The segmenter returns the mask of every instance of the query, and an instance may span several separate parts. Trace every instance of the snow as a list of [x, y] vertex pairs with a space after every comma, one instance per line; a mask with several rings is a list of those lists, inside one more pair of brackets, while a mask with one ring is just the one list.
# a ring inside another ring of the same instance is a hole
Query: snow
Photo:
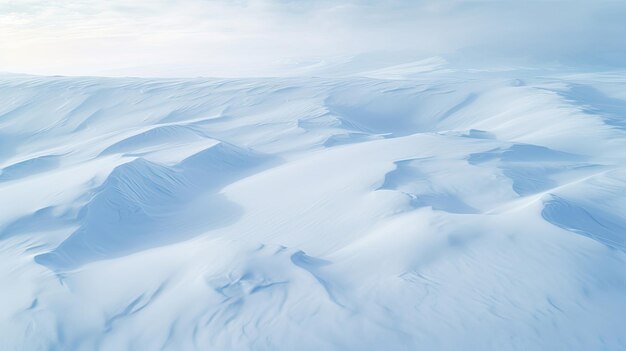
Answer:
[[312, 77], [209, 79], [0, 76], [0, 350], [305, 350], [524, 349], [618, 350], [626, 348], [626, 108], [625, 75], [619, 72], [579, 73], [512, 68], [500, 71], [470, 70], [451, 67], [443, 58], [437, 57], [353, 74]]

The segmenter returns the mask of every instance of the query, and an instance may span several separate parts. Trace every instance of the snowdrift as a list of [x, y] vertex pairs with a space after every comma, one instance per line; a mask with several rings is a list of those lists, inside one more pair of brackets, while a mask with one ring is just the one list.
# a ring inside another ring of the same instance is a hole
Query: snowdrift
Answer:
[[222, 79], [168, 79], [40, 77], [13, 75], [0, 77], [0, 262], [0, 350], [265, 350], [566, 349], [626, 349], [626, 152], [624, 73], [580, 74], [510, 70], [499, 73], [443, 69], [441, 60], [433, 59], [369, 72], [365, 77]]

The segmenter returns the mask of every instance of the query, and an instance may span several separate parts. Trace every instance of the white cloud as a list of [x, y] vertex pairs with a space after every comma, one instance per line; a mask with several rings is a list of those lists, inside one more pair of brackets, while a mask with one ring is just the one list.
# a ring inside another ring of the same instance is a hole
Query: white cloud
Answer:
[[620, 65], [626, 55], [622, 37], [626, 34], [626, 4], [618, 2], [558, 2], [501, 1], [497, 2], [461, 1], [443, 3], [436, 1], [345, 1], [231, 0], [209, 1], [203, 0], [169, 1], [164, 0], [106, 1], [85, 0], [63, 1], [26, 0], [14, 1], [0, 0], [0, 70], [47, 74], [136, 75], [215, 75], [222, 76], [275, 74], [283, 62], [298, 60], [305, 61], [379, 51], [412, 53], [416, 56], [449, 55], [483, 62], [492, 58], [520, 58], [548, 62], [559, 61], [570, 64], [594, 63], [612, 66]]

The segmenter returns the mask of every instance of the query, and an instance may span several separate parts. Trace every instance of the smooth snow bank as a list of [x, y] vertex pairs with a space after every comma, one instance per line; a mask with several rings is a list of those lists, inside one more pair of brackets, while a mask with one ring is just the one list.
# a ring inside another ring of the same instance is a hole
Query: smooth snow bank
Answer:
[[439, 69], [443, 62], [433, 59], [371, 72], [370, 78], [208, 79], [130, 79], [3, 76], [0, 80], [0, 261], [0, 350], [267, 350], [564, 349], [626, 349], [626, 129], [625, 74], [533, 75], [529, 71], [473, 73]]

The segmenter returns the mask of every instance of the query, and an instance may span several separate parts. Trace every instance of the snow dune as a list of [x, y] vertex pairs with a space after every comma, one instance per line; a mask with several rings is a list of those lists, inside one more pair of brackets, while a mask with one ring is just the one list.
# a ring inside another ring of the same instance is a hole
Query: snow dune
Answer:
[[8, 75], [0, 77], [0, 295], [0, 350], [314, 350], [519, 349], [618, 350], [626, 348], [626, 112], [625, 75], [615, 73], [577, 75], [513, 70], [501, 73], [442, 70], [440, 60], [432, 59], [370, 72], [366, 77], [314, 78], [194, 79], [80, 78]]

